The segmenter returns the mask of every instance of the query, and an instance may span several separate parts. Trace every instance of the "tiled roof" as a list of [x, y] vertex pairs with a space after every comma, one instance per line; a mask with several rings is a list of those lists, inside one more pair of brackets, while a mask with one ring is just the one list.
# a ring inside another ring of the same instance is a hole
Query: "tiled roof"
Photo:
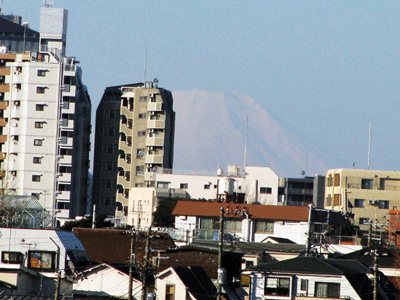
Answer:
[[[127, 263], [129, 258], [130, 248], [130, 236], [129, 232], [125, 230], [107, 229], [75, 228], [72, 230], [78, 238], [79, 238], [86, 250], [86, 253], [89, 259], [94, 262], [121, 263]], [[157, 233], [153, 235], [151, 243], [151, 250], [165, 250], [175, 246], [174, 243], [168, 234], [164, 233]], [[135, 251], [138, 260], [144, 253], [146, 236], [146, 232], [139, 232], [135, 245]]]
[[[308, 222], [309, 207], [305, 206], [280, 206], [270, 205], [248, 204], [227, 203], [217, 202], [187, 201], [178, 201], [178, 202], [174, 209], [172, 214], [176, 216], [180, 215], [191, 216], [198, 216], [219, 217], [221, 206], [225, 209], [229, 207], [234, 211], [237, 207], [240, 212], [245, 208], [252, 219], [261, 219], [285, 221], [299, 221]], [[234, 215], [230, 214], [229, 217], [235, 217]]]

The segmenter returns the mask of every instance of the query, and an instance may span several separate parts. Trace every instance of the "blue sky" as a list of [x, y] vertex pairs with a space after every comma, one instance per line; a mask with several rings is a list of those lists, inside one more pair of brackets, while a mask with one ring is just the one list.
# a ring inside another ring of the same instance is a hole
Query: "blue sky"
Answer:
[[[143, 81], [146, 47], [148, 52], [147, 79], [159, 78], [161, 86], [172, 91], [195, 89], [223, 92], [238, 91], [255, 99], [283, 123], [331, 154], [338, 162], [338, 167], [351, 167], [354, 161], [358, 168], [366, 168], [367, 164], [369, 122], [372, 118], [372, 146], [371, 169], [400, 170], [399, 152], [400, 112], [399, 66], [400, 8], [397, 1], [207, 1], [55, 0], [54, 6], [69, 9], [67, 55], [76, 56], [81, 63], [84, 81], [92, 98], [93, 114], [106, 86]], [[31, 29], [39, 30], [39, 12], [42, 0], [4, 0], [1, 12], [18, 14], [31, 23]]]

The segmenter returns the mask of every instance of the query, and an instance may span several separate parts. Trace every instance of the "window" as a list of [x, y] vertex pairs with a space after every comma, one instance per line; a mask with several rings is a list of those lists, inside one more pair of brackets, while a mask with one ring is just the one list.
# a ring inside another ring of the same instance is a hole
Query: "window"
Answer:
[[143, 176], [144, 174], [144, 166], [136, 166], [136, 175], [139, 176]]
[[41, 164], [42, 160], [42, 157], [33, 157], [33, 164]]
[[140, 96], [139, 98], [139, 102], [147, 102], [147, 96]]
[[118, 131], [118, 128], [114, 127], [107, 127], [109, 128], [105, 128], [104, 133], [105, 136], [116, 136]]
[[34, 125], [35, 125], [35, 128], [39, 128], [39, 129], [43, 128], [43, 126], [44, 122], [36, 121]]
[[112, 154], [116, 152], [117, 150], [117, 145], [111, 144], [107, 144], [103, 145], [102, 153], [103, 152], [105, 154]]
[[188, 189], [188, 183], [181, 183], [180, 185], [180, 189]]
[[118, 119], [118, 111], [116, 110], [110, 110], [109, 113], [109, 118], [112, 119]]
[[146, 113], [139, 113], [138, 115], [138, 119], [145, 119], [146, 117]]
[[265, 288], [264, 293], [265, 295], [274, 296], [289, 296], [290, 294], [290, 278], [281, 278], [267, 277], [265, 281]]
[[340, 206], [341, 204], [341, 194], [334, 194], [333, 202], [333, 206]]
[[15, 252], [3, 251], [2, 254], [1, 259], [2, 263], [11, 263], [18, 264], [22, 263], [23, 259], [23, 254], [19, 252]]
[[28, 267], [34, 269], [39, 269], [43, 270], [54, 271], [55, 269], [55, 262], [56, 254], [55, 252], [35, 251], [29, 251], [28, 254]]
[[157, 182], [157, 188], [161, 188], [168, 189], [169, 182]]
[[36, 104], [36, 111], [44, 111], [44, 109], [45, 105], [43, 104]]
[[368, 225], [370, 223], [370, 219], [368, 218], [359, 218], [359, 225]]
[[272, 188], [270, 187], [260, 187], [260, 194], [272, 194]]
[[333, 179], [331, 174], [330, 173], [326, 179], [326, 186], [330, 187], [331, 186], [333, 185]]
[[46, 70], [37, 70], [37, 76], [40, 77], [45, 77], [46, 75]]
[[137, 151], [137, 158], [143, 158], [145, 153], [145, 149], [143, 148], [138, 148]]
[[34, 139], [34, 146], [42, 146], [43, 144], [43, 140], [41, 139]]
[[175, 286], [173, 285], [166, 285], [166, 291], [165, 300], [175, 300]]
[[138, 137], [142, 137], [146, 136], [146, 131], [138, 131], [137, 135]]
[[378, 208], [381, 209], [389, 209], [389, 201], [387, 200], [379, 200], [378, 203]]
[[334, 186], [340, 186], [340, 174], [334, 174]]
[[45, 87], [37, 87], [36, 91], [38, 95], [39, 94], [44, 94], [46, 89]]
[[362, 189], [373, 189], [373, 179], [362, 179]]
[[132, 146], [132, 138], [133, 137], [129, 136], [128, 135], [126, 143], [128, 147], [129, 146]]
[[210, 189], [210, 184], [205, 184], [204, 187], [204, 189]]
[[307, 296], [308, 286], [308, 280], [306, 279], [301, 279], [300, 284], [300, 290], [303, 292], [305, 292], [305, 296]]
[[230, 232], [241, 232], [242, 230], [242, 220], [225, 220], [224, 223], [224, 230]]
[[315, 285], [315, 297], [330, 298], [339, 298], [340, 296], [340, 284], [338, 283], [328, 283], [316, 282]]
[[41, 175], [32, 175], [32, 182], [40, 182], [41, 180]]
[[125, 162], [128, 164], [131, 164], [131, 154], [126, 154]]
[[333, 196], [329, 195], [326, 197], [325, 204], [326, 202], [326, 206], [331, 206], [332, 204], [332, 197]]
[[258, 233], [264, 233], [273, 232], [274, 230], [274, 224], [273, 222], [263, 221], [256, 221], [255, 231]]
[[360, 208], [364, 208], [365, 206], [365, 199], [355, 199], [354, 202], [354, 206]]

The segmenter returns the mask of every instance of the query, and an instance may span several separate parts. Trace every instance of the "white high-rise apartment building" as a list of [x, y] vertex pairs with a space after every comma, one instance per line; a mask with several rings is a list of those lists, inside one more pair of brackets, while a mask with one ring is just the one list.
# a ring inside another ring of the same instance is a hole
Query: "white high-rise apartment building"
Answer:
[[64, 9], [46, 6], [41, 9], [40, 28], [40, 48], [38, 52], [11, 53], [6, 47], [0, 47], [0, 180], [2, 194], [31, 195], [36, 196], [41, 204], [59, 219], [72, 218], [86, 213], [90, 141], [90, 129], [91, 103], [86, 89], [81, 80], [81, 71], [74, 57], [65, 57], [67, 13]]

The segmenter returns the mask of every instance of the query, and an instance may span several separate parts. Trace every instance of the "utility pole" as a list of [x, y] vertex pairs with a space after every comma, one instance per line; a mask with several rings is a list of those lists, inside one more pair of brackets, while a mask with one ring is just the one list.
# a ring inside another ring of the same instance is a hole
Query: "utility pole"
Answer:
[[373, 251], [374, 255], [374, 267], [373, 271], [374, 275], [373, 290], [373, 300], [377, 300], [377, 296], [378, 290], [377, 292], [378, 280], [378, 250], [376, 249]]
[[150, 252], [151, 232], [151, 226], [153, 225], [150, 225], [148, 229], [148, 233], [146, 237], [146, 246], [145, 255], [144, 268], [142, 274], [143, 289], [142, 290], [142, 300], [146, 300], [147, 290], [147, 280], [150, 258]]
[[310, 256], [311, 242], [312, 223], [312, 217], [313, 205], [311, 204], [309, 204], [309, 208], [308, 225], [307, 241], [306, 250], [306, 257]]
[[224, 209], [225, 208], [221, 207], [220, 212], [220, 223], [219, 238], [219, 242], [218, 261], [218, 285], [217, 296], [217, 300], [221, 300], [222, 294], [222, 278], [223, 274], [219, 274], [222, 273], [222, 262], [223, 244], [224, 224]]
[[372, 245], [372, 230], [373, 222], [374, 221], [370, 220], [369, 225], [369, 234], [368, 243], [368, 247], [371, 247]]
[[128, 296], [128, 300], [132, 300], [132, 293], [133, 285], [132, 287], [133, 275], [133, 265], [134, 263], [133, 258], [135, 246], [135, 237], [136, 235], [134, 230], [132, 227], [131, 234], [131, 245], [130, 250], [129, 269], [129, 277]]
[[55, 295], [54, 299], [57, 300], [59, 300], [60, 291], [61, 279], [61, 271], [57, 271], [57, 279], [56, 286]]

